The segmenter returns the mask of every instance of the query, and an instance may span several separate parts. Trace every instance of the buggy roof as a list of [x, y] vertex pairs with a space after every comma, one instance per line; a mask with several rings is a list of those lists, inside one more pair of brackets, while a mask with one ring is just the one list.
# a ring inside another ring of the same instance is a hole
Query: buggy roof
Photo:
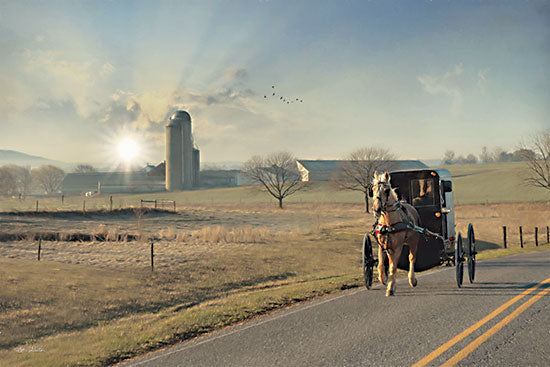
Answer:
[[397, 170], [390, 172], [390, 177], [392, 173], [397, 173], [404, 174], [409, 173], [413, 174], [424, 173], [436, 172], [440, 179], [445, 180], [451, 180], [452, 175], [451, 174], [447, 169], [440, 168], [438, 169], [424, 169], [402, 170]]

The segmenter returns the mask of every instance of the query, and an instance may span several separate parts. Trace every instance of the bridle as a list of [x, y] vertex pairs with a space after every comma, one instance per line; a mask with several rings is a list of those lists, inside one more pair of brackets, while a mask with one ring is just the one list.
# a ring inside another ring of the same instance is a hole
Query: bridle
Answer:
[[[377, 187], [376, 192], [377, 193], [376, 197], [373, 197], [373, 206], [377, 199], [380, 204], [378, 210], [374, 211], [376, 216], [378, 218], [383, 214], [394, 211], [400, 208], [402, 204], [397, 200], [389, 209], [387, 206], [387, 201], [390, 195], [391, 189], [391, 185], [387, 182], [381, 181], [372, 186]], [[387, 200], [383, 201], [380, 193], [383, 189], [386, 194], [386, 199]]]

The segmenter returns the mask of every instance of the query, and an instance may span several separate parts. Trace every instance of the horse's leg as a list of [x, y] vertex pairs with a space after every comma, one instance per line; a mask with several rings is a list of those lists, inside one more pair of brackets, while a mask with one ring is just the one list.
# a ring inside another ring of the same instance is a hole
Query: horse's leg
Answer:
[[382, 284], [386, 285], [387, 281], [385, 274], [384, 257], [384, 253], [381, 246], [378, 246], [378, 272], [379, 280]]
[[397, 265], [402, 249], [402, 244], [399, 244], [389, 251], [389, 280], [386, 292], [386, 296], [390, 296], [394, 295], [395, 289], [395, 276], [397, 269]]
[[417, 280], [415, 276], [414, 270], [414, 266], [416, 258], [417, 248], [418, 244], [418, 240], [414, 237], [418, 237], [416, 235], [414, 236], [408, 241], [409, 249], [409, 271], [408, 275], [409, 283], [411, 287], [416, 287], [417, 283]]

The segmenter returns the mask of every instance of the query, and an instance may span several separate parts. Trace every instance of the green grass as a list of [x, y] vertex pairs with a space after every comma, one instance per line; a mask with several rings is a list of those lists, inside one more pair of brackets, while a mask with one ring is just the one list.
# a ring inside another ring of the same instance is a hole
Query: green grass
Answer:
[[517, 246], [510, 248], [504, 249], [504, 248], [485, 250], [479, 253], [476, 258], [478, 260], [484, 260], [496, 258], [513, 255], [525, 253], [534, 252], [546, 251], [550, 249], [550, 244], [542, 244], [537, 247], [531, 247], [533, 246], [521, 248]]
[[[456, 204], [498, 203], [509, 202], [529, 202], [550, 201], [550, 190], [530, 186], [526, 184], [525, 179], [529, 175], [529, 171], [525, 163], [521, 162], [443, 166], [453, 174], [454, 199]], [[176, 200], [178, 206], [185, 205], [204, 205], [226, 203], [237, 203], [241, 204], [262, 203], [277, 205], [275, 200], [257, 187], [237, 187], [190, 191], [131, 194], [113, 194], [113, 208], [138, 207], [141, 199], [153, 200], [158, 199]], [[301, 191], [286, 199], [286, 202], [321, 203], [363, 203], [363, 194], [355, 191], [340, 191], [327, 182], [315, 182], [309, 189]], [[103, 194], [89, 198], [79, 196], [67, 197], [62, 206], [60, 197], [46, 198], [39, 199], [39, 210], [82, 210], [84, 200], [87, 210], [110, 208], [109, 195]], [[0, 210], [5, 211], [17, 210], [22, 211], [35, 211], [36, 199], [31, 198], [20, 201], [16, 199], [0, 198]]]
[[456, 204], [472, 204], [518, 202], [531, 202], [550, 201], [550, 190], [534, 187], [527, 184], [525, 180], [531, 174], [525, 162], [511, 162], [509, 163], [477, 164], [463, 165], [453, 165], [441, 167], [449, 170], [453, 177], [454, 199]]

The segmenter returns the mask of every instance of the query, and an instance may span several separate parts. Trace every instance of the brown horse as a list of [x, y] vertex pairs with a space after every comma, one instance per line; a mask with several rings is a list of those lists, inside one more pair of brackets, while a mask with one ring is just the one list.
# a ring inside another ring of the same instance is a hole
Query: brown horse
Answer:
[[414, 265], [416, 258], [417, 247], [420, 239], [420, 234], [412, 229], [413, 226], [418, 226], [420, 222], [419, 214], [414, 207], [403, 201], [399, 201], [397, 195], [390, 185], [390, 175], [386, 172], [379, 176], [375, 171], [373, 183], [373, 211], [377, 219], [375, 230], [375, 236], [379, 244], [379, 259], [378, 270], [380, 283], [386, 284], [384, 265], [383, 257], [387, 254], [389, 261], [389, 281], [387, 285], [386, 296], [390, 296], [394, 294], [395, 288], [395, 274], [397, 269], [397, 265], [404, 245], [408, 245], [409, 249], [409, 271], [408, 275], [409, 283], [414, 288], [417, 284], [414, 272]]

